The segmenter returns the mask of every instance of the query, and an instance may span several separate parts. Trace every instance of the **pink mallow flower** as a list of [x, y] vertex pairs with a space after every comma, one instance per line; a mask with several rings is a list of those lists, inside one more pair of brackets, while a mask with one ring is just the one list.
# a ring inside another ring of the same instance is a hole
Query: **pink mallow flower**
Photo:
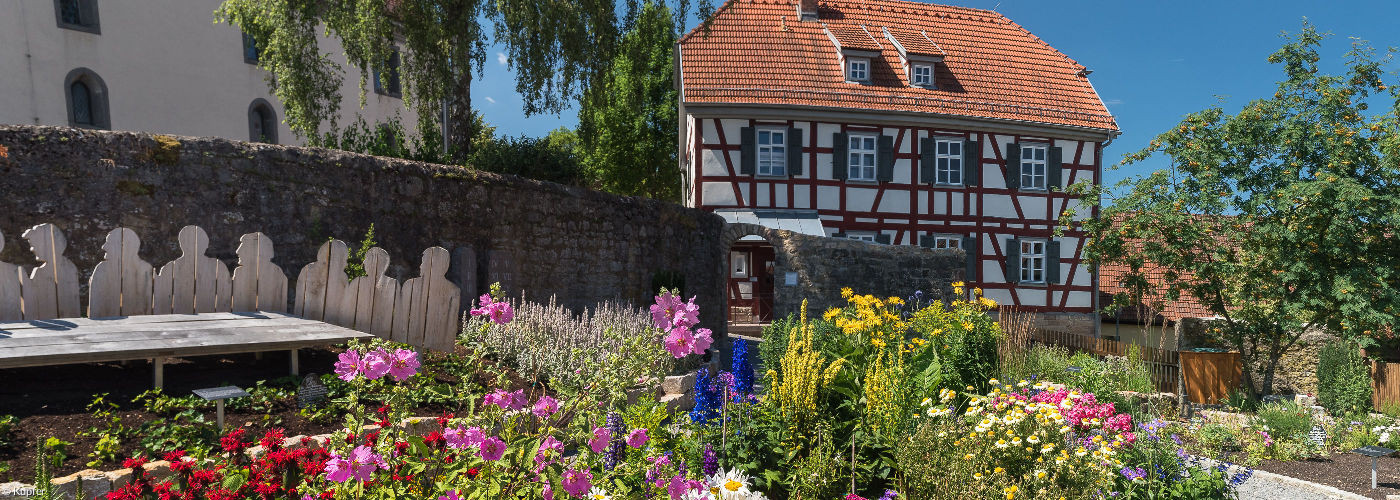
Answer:
[[444, 495], [440, 496], [437, 500], [462, 500], [457, 490], [450, 490]]
[[668, 292], [657, 295], [655, 298], [655, 304], [650, 306], [653, 323], [656, 328], [664, 331], [672, 329], [674, 317], [683, 304], [681, 299]]
[[631, 431], [626, 438], [626, 441], [629, 446], [633, 448], [640, 448], [648, 441], [647, 430], [646, 428], [639, 428]]
[[564, 489], [571, 497], [580, 498], [588, 492], [592, 487], [591, 481], [592, 479], [591, 472], [586, 469], [570, 469], [565, 471], [561, 482]]
[[369, 481], [372, 477], [373, 472], [381, 468], [389, 468], [382, 456], [374, 453], [370, 447], [362, 445], [353, 449], [348, 460], [333, 453], [331, 459], [326, 463], [325, 470], [328, 481], [344, 482], [352, 478], [361, 481]]
[[692, 297], [688, 302], [682, 303], [677, 299], [678, 306], [671, 319], [671, 323], [674, 328], [691, 328], [698, 323], [698, 307], [694, 302], [696, 297]]
[[558, 401], [554, 398], [544, 395], [546, 396], [541, 396], [533, 406], [532, 413], [536, 416], [542, 419], [547, 418], [558, 411]]
[[461, 449], [479, 445], [485, 437], [483, 431], [478, 427], [473, 427], [465, 429], [459, 426], [446, 429], [443, 433], [444, 439], [449, 447], [456, 449]]
[[503, 325], [513, 321], [514, 313], [513, 308], [509, 302], [494, 302], [489, 294], [483, 294], [479, 299], [481, 305], [477, 308], [471, 309], [470, 313], [474, 316], [486, 315], [492, 322]]
[[333, 367], [338, 378], [345, 381], [351, 381], [364, 369], [363, 360], [359, 352], [354, 350], [348, 350], [339, 354], [338, 360]]
[[362, 373], [367, 379], [374, 380], [382, 377], [390, 371], [393, 356], [386, 350], [382, 348], [377, 349], [366, 353], [363, 358], [363, 368]]
[[713, 339], [711, 330], [705, 328], [701, 328], [696, 330], [694, 337], [694, 344], [692, 352], [697, 355], [703, 355], [706, 350], [711, 346]]
[[611, 434], [611, 430], [605, 427], [595, 427], [593, 431], [593, 437], [587, 441], [591, 450], [595, 453], [602, 453], [608, 446], [612, 438]]
[[676, 359], [682, 358], [692, 353], [695, 345], [695, 340], [691, 332], [683, 328], [677, 328], [672, 330], [664, 339], [664, 348]]
[[494, 461], [499, 460], [503, 457], [506, 450], [506, 446], [505, 442], [495, 436], [484, 439], [480, 444], [479, 456], [486, 461]]
[[416, 374], [420, 365], [417, 352], [406, 349], [397, 349], [393, 354], [389, 364], [388, 374], [393, 377], [395, 381], [401, 382], [411, 377]]

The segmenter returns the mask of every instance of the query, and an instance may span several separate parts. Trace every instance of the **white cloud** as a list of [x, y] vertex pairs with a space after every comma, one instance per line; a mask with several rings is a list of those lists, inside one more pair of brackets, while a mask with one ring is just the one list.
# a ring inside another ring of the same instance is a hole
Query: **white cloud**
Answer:
[[488, 96], [484, 99], [488, 102], [492, 104], [496, 103], [496, 100], [493, 98], [489, 96]]
[[508, 60], [507, 55], [502, 52], [498, 52], [496, 56], [497, 62], [501, 65], [506, 65]]

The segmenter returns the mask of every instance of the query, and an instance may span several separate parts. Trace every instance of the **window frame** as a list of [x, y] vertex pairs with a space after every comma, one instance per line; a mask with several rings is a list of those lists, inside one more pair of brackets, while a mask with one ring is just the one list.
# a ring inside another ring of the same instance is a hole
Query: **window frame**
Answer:
[[[964, 174], [965, 148], [965, 140], [960, 137], [956, 138], [950, 137], [934, 137], [934, 154], [935, 158], [934, 173], [934, 184], [941, 186], [961, 186], [965, 184]], [[951, 180], [955, 175], [957, 179], [956, 183]], [[951, 152], [956, 145], [957, 153]], [[947, 152], [944, 152], [943, 146], [947, 146]]]
[[[933, 66], [930, 64], [911, 64], [910, 73], [910, 81], [912, 86], [923, 87], [932, 87], [934, 82], [933, 78], [934, 76]], [[927, 70], [927, 75], [923, 75], [928, 80], [920, 82], [919, 69]]]
[[397, 98], [402, 98], [401, 70], [401, 56], [400, 51], [396, 46], [392, 51], [384, 66], [388, 66], [389, 77], [386, 80], [394, 85], [385, 85], [385, 78], [381, 77], [386, 73], [385, 69], [378, 66], [374, 67], [372, 73], [372, 85], [375, 93], [381, 95]]
[[[98, 74], [87, 68], [81, 67], [70, 71], [64, 80], [63, 87], [69, 127], [107, 130], [111, 130], [110, 113], [110, 103], [106, 86], [104, 81]], [[72, 90], [75, 83], [83, 83], [88, 92], [88, 105], [91, 123], [77, 123], [74, 98]]]
[[[1049, 144], [1037, 143], [1020, 144], [1020, 157], [1018, 163], [1017, 175], [1020, 177], [1018, 185], [1020, 190], [1033, 191], [1047, 191], [1049, 172]], [[1034, 158], [1037, 151], [1042, 155], [1039, 159]], [[1036, 175], [1035, 170], [1038, 165], [1041, 171]], [[1026, 158], [1027, 154], [1031, 154], [1032, 158]], [[1027, 182], [1039, 180], [1039, 182]]]
[[[871, 64], [871, 57], [846, 56], [845, 61], [845, 67], [843, 72], [848, 83], [866, 83], [870, 82]], [[862, 76], [858, 78], [853, 76], [854, 70], [853, 65], [857, 63], [863, 64], [862, 72]]]
[[[879, 150], [879, 135], [872, 133], [848, 133], [847, 142], [847, 161], [846, 165], [847, 173], [846, 180], [860, 182], [878, 182]], [[868, 156], [871, 160], [870, 165], [866, 165], [859, 160]], [[867, 173], [868, 168], [868, 175], [852, 175], [854, 168], [854, 172]], [[871, 145], [868, 149], [864, 147], [864, 143], [867, 139]], [[860, 143], [861, 147], [857, 148], [856, 143]]]
[[[65, 0], [54, 0], [55, 14], [55, 20], [58, 28], [90, 33], [97, 35], [101, 35], [100, 24], [100, 15], [97, 0], [77, 0], [79, 11], [80, 21], [85, 21], [76, 24], [65, 22], [63, 18], [63, 5]], [[91, 19], [85, 19], [85, 17], [91, 17]]]
[[[268, 144], [278, 144], [278, 120], [275, 108], [266, 100], [262, 98], [257, 98], [250, 103], [248, 110], [249, 141]], [[260, 127], [263, 131], [261, 138], [254, 135], [257, 128], [254, 126]], [[262, 123], [255, 123], [256, 118], [261, 118]]]
[[[1018, 255], [1019, 262], [1017, 282], [1022, 284], [1043, 285], [1047, 284], [1049, 259], [1048, 252], [1050, 244], [1048, 240], [1037, 238], [1020, 239], [1020, 247]], [[1038, 247], [1038, 252], [1027, 251]], [[1039, 273], [1039, 280], [1035, 279]]]
[[877, 243], [876, 236], [880, 233], [872, 231], [861, 231], [857, 232], [849, 232], [845, 233], [845, 237], [848, 239], [870, 243]]
[[[754, 159], [755, 165], [754, 171], [756, 176], [773, 177], [786, 177], [790, 173], [786, 162], [788, 151], [788, 127], [766, 126], [757, 126], [754, 130], [755, 137], [754, 141], [755, 147]], [[771, 136], [776, 133], [782, 136], [781, 143], [774, 143]], [[765, 153], [769, 154], [767, 167], [765, 168], [763, 157]], [[766, 133], [770, 143], [764, 144], [762, 139]]]
[[[933, 249], [962, 249], [962, 242], [964, 238], [962, 235], [952, 234], [933, 234]], [[940, 242], [947, 242], [950, 241], [956, 243], [951, 246], [940, 246]]]
[[257, 45], [256, 39], [250, 34], [246, 32], [241, 32], [243, 58], [245, 63], [253, 65], [258, 65], [260, 61], [261, 52]]

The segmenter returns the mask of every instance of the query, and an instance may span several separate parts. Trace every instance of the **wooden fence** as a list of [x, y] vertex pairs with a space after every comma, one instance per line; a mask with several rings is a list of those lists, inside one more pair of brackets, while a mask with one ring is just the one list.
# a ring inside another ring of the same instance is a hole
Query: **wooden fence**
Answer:
[[1230, 392], [1242, 386], [1243, 381], [1240, 354], [1236, 352], [1197, 352], [1188, 351], [1180, 353], [1180, 368], [1184, 378], [1184, 389], [1190, 401], [1205, 404], [1222, 404], [1228, 397]]
[[[88, 317], [101, 318], [157, 314], [193, 314], [219, 312], [288, 312], [288, 278], [272, 261], [274, 254], [271, 240], [261, 233], [244, 234], [239, 240], [237, 267], [231, 272], [223, 262], [205, 255], [211, 243], [205, 230], [193, 225], [184, 227], [177, 236], [181, 256], [158, 268], [139, 259], [140, 239], [130, 228], [113, 229], [104, 243], [105, 259], [96, 265], [89, 281]], [[292, 314], [365, 332], [379, 337], [427, 349], [451, 351], [459, 328], [460, 290], [445, 277], [449, 261], [448, 251], [440, 247], [427, 248], [421, 256], [420, 276], [402, 282], [385, 276], [390, 256], [380, 248], [369, 249], [362, 264], [369, 275], [350, 280], [345, 272], [349, 254], [344, 241], [330, 240], [320, 247], [316, 261], [302, 268], [296, 281]], [[52, 224], [39, 224], [22, 235], [42, 265], [29, 271], [0, 261], [0, 322], [76, 318], [82, 315], [77, 267], [64, 254], [68, 243], [61, 230]], [[5, 239], [0, 234], [0, 251]]]
[[1180, 360], [1178, 351], [1142, 346], [1101, 338], [1053, 330], [1035, 329], [1031, 336], [1032, 341], [1043, 344], [1063, 347], [1073, 352], [1083, 352], [1099, 356], [1128, 356], [1130, 349], [1136, 347], [1141, 358], [1147, 366], [1153, 383], [1159, 392], [1177, 392], [1180, 373]]
[[1377, 411], [1389, 405], [1400, 405], [1400, 363], [1389, 363], [1377, 361], [1372, 361], [1371, 369], [1373, 394], [1373, 406]]

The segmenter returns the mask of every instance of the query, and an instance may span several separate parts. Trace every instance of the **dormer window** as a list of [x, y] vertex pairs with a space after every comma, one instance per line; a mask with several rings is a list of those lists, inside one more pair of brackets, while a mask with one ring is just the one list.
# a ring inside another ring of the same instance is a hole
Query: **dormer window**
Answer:
[[931, 87], [933, 84], [933, 67], [930, 65], [919, 65], [917, 64], [912, 66], [912, 73], [911, 82], [913, 86], [926, 87]]
[[850, 82], [869, 82], [869, 69], [870, 61], [868, 58], [848, 57], [846, 60], [846, 79]]

